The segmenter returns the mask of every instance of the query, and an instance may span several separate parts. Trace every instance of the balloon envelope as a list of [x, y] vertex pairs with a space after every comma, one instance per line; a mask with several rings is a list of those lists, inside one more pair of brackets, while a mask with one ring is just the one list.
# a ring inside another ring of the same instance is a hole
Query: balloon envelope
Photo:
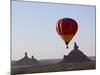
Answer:
[[78, 24], [77, 23], [74, 19], [70, 18], [63, 18], [59, 20], [58, 21], [56, 25], [56, 30], [57, 32], [61, 37], [64, 41], [67, 46], [68, 44], [74, 36], [76, 33], [78, 28]]

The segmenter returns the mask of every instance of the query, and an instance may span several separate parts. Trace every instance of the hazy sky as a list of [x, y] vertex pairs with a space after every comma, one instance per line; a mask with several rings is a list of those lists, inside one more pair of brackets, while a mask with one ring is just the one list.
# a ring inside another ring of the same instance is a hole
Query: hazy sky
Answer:
[[[89, 6], [75, 5], [59, 4], [41, 3], [29, 2], [25, 2], [13, 1], [12, 4], [12, 58], [13, 60], [17, 60], [23, 57], [24, 57], [24, 52], [28, 52], [29, 57], [31, 57], [33, 54], [35, 58], [40, 59], [50, 59], [63, 58], [63, 55], [68, 54], [72, 49], [73, 51], [74, 42], [76, 41], [79, 46], [79, 49], [85, 54], [89, 56], [95, 56], [95, 6]], [[72, 18], [76, 20], [78, 24], [78, 30], [76, 34], [70, 42], [69, 45], [69, 49], [66, 49], [66, 46], [64, 42], [59, 36], [56, 31], [56, 24], [57, 20], [64, 17], [68, 17]]]

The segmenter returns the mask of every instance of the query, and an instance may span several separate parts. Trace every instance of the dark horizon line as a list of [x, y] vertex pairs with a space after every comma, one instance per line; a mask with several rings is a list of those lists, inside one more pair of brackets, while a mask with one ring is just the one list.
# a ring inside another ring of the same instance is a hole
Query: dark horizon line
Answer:
[[[39, 60], [51, 60], [60, 59], [64, 59], [62, 58], [56, 58], [54, 59], [36, 59]], [[92, 57], [96, 58], [96, 56], [86, 56], [90, 58]], [[14, 60], [10, 60], [13, 61], [17, 61], [15, 58]], [[20, 59], [19, 58], [19, 60], [20, 60]]]

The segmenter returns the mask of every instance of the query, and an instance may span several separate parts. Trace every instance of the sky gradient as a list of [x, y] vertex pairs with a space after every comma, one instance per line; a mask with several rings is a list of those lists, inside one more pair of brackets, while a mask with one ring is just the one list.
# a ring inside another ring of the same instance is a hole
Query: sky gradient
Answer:
[[[68, 54], [73, 48], [74, 42], [77, 42], [78, 46], [79, 44], [79, 49], [83, 52], [88, 56], [95, 56], [95, 6], [90, 6], [76, 5], [60, 4], [42, 3], [30, 2], [12, 1], [12, 60], [17, 60], [23, 57], [25, 52], [28, 52], [29, 57], [31, 57], [33, 54], [35, 58], [40, 59], [50, 59], [63, 58], [63, 55]], [[70, 42], [69, 45], [69, 49], [66, 49], [66, 46], [64, 42], [59, 36], [56, 31], [56, 22], [61, 18], [65, 18], [63, 17], [68, 17], [72, 18], [77, 21], [78, 25], [78, 30], [76, 34]]]

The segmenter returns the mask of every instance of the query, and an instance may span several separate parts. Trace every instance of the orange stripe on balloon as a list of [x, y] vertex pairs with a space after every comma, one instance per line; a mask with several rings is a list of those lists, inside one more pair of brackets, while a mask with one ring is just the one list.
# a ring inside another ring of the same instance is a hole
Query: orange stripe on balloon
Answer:
[[60, 24], [60, 19], [57, 24], [57, 28], [59, 35], [61, 35]]
[[58, 33], [59, 35], [60, 33], [58, 27], [58, 23], [57, 22], [56, 29]]
[[63, 33], [62, 24], [62, 20], [61, 19], [60, 24], [61, 36]]
[[61, 20], [59, 20], [58, 25], [59, 34], [61, 35], [62, 33], [60, 28], [60, 24]]

